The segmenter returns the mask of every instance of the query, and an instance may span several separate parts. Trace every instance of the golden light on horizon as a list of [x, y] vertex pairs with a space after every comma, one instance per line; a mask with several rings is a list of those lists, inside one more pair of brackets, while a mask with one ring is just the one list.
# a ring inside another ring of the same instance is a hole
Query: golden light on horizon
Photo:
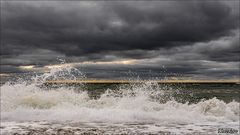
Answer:
[[43, 67], [50, 69], [55, 68], [60, 68], [64, 66], [62, 63], [62, 65], [60, 64], [58, 65], [48, 65]]
[[4, 73], [0, 73], [0, 77], [5, 77], [10, 76], [10, 74]]
[[[80, 62], [70, 63], [59, 64], [49, 65], [44, 66], [42, 69], [46, 71], [50, 69], [58, 68], [71, 67], [85, 66], [96, 65], [132, 65], [137, 63], [137, 60], [131, 59], [127, 60], [123, 60], [113, 61], [99, 61], [95, 62], [91, 61]], [[33, 66], [23, 66], [20, 68], [25, 69], [30, 69], [35, 67]]]
[[33, 65], [30, 65], [26, 66], [19, 66], [19, 68], [26, 70], [30, 70], [34, 69], [35, 66]]
[[94, 62], [90, 61], [86, 62], [82, 62], [82, 64], [87, 65], [95, 65], [93, 64], [100, 65], [116, 65], [114, 64], [123, 65], [130, 65], [138, 63], [137, 62], [137, 60], [131, 59], [130, 60], [126, 60], [112, 61], [104, 61]]
[[47, 65], [43, 67], [50, 69], [54, 68], [58, 68], [70, 66], [71, 68], [71, 66], [75, 67], [73, 66], [90, 65], [117, 65], [115, 64], [120, 65], [132, 65], [137, 63], [137, 60], [131, 59], [130, 60], [126, 60], [112, 61], [97, 61], [99, 62], [88, 61], [76, 63], [67, 63], [63, 64]]

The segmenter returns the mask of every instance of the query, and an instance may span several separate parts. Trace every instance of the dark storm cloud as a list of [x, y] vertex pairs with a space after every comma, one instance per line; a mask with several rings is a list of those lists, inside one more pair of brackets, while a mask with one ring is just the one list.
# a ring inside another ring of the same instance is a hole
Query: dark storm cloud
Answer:
[[27, 50], [22, 50], [22, 54], [8, 56], [6, 55], [1, 55], [1, 65], [10, 65], [14, 66], [29, 65], [34, 65], [39, 67], [47, 65], [50, 63], [52, 64], [56, 64], [58, 63], [57, 59], [59, 58], [63, 58], [65, 56], [56, 52], [44, 49], [25, 49]]
[[163, 49], [159, 52], [163, 55], [167, 55], [172, 58], [178, 60], [186, 60], [184, 61], [191, 60], [207, 60], [223, 62], [235, 62], [239, 61], [240, 48], [239, 45], [239, 34], [236, 30], [235, 34], [234, 34], [230, 36], [222, 37], [218, 39], [206, 42], [200, 42], [193, 44], [182, 46], [172, 47], [174, 48], [168, 49]]
[[[224, 76], [229, 73], [230, 77], [233, 73], [237, 74], [238, 69], [236, 69], [239, 59], [238, 55], [239, 51], [239, 19], [239, 1], [231, 1], [227, 2], [215, 1], [187, 1], [183, 2], [167, 1], [159, 1], [145, 2], [141, 1], [115, 2], [83, 2], [85, 1], [57, 2], [52, 1], [44, 2], [1, 2], [1, 21], [2, 25], [1, 30], [2, 34], [1, 55], [1, 64], [5, 68], [0, 72], [13, 72], [15, 68], [11, 68], [7, 71], [6, 67], [16, 67], [16, 72], [20, 72], [18, 66], [25, 65], [35, 65], [41, 67], [47, 65], [56, 63], [56, 58], [65, 58], [67, 62], [100, 61], [115, 61], [127, 59], [134, 59], [138, 60], [136, 64], [129, 66], [111, 65], [91, 66], [95, 68], [111, 69], [119, 71], [120, 68], [127, 70], [132, 68], [139, 71], [149, 69], [159, 72], [162, 66], [168, 67], [168, 72], [192, 75], [202, 75], [213, 74], [216, 76]], [[222, 62], [229, 63], [230, 66], [223, 65]]]
[[78, 6], [69, 5], [63, 2], [58, 4], [49, 2], [44, 4], [19, 2], [4, 3], [3, 12], [3, 41], [5, 53], [9, 53], [8, 44], [22, 47], [27, 46], [31, 48], [41, 48], [59, 51], [67, 55], [79, 56], [94, 53], [105, 52], [113, 50], [128, 50], [143, 49], [150, 50], [163, 47], [169, 47], [203, 41], [211, 40], [221, 36], [230, 34], [229, 31], [237, 27], [235, 20], [238, 18], [231, 12], [231, 8], [226, 5], [219, 2], [153, 2], [149, 3], [145, 2], [102, 2], [85, 4], [80, 2], [75, 2]]

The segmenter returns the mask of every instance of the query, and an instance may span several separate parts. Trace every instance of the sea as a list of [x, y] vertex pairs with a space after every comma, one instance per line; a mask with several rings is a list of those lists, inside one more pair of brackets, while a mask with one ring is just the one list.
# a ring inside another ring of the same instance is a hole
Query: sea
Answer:
[[[89, 135], [121, 134], [142, 135], [154, 134], [173, 135], [189, 135], [194, 134], [198, 135], [227, 134], [239, 134], [240, 126], [239, 127], [240, 103], [239, 93], [240, 91], [240, 84], [234, 83], [158, 83], [152, 80], [145, 80], [140, 83], [74, 83], [51, 84], [46, 82], [50, 80], [85, 80], [87, 79], [82, 72], [77, 69], [68, 67], [64, 68], [52, 69], [49, 73], [31, 75], [26, 77], [22, 76], [2, 82], [1, 87], [1, 121], [0, 125], [1, 135], [82, 135], [80, 134]], [[135, 79], [132, 77], [130, 81]]]

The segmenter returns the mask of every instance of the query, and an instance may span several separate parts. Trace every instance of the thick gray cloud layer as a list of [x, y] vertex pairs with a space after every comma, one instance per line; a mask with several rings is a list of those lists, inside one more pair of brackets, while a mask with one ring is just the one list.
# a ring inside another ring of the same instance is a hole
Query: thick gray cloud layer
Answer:
[[[58, 2], [51, 1], [45, 2], [1, 2], [1, 30], [2, 34], [1, 53], [1, 72], [20, 72], [19, 66], [28, 65], [36, 65], [40, 67], [47, 65], [56, 63], [56, 57], [64, 58], [70, 62], [99, 61], [116, 61], [124, 59], [133, 59], [137, 60], [137, 64], [129, 66], [134, 69], [144, 69], [161, 70], [164, 65], [170, 72], [182, 74], [217, 76], [216, 78], [237, 76], [238, 71], [239, 53], [239, 1], [207, 1], [203, 2], [197, 1], [187, 1], [183, 2], [167, 1], [159, 1], [145, 2], [141, 1], [121, 2], [82, 2], [84, 1]], [[103, 68], [116, 69], [114, 65], [106, 67], [102, 64]], [[222, 63], [228, 63], [226, 66]]]

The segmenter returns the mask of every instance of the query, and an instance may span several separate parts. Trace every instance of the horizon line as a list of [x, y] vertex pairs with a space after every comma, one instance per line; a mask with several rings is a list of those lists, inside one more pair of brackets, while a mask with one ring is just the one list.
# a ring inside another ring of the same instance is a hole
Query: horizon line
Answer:
[[113, 84], [120, 84], [137, 83], [144, 83], [148, 82], [157, 83], [234, 83], [239, 84], [240, 82], [240, 80], [113, 80], [99, 79], [97, 80], [52, 80], [46, 81], [43, 83], [52, 84], [62, 84], [60, 83], [71, 84], [85, 83], [94, 84], [102, 84], [106, 83]]

